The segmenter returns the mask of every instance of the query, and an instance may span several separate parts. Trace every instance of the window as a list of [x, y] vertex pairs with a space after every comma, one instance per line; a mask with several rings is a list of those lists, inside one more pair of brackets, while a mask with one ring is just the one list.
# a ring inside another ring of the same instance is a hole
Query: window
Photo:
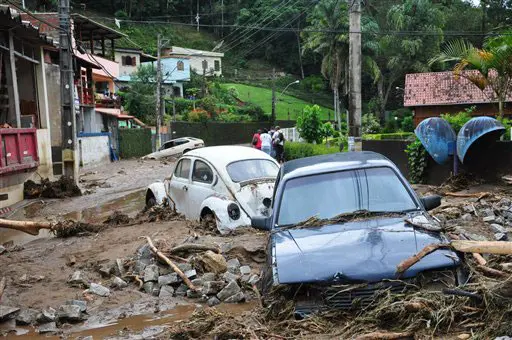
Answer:
[[214, 63], [214, 68], [216, 72], [220, 71], [220, 62], [219, 60], [215, 60]]
[[289, 180], [286, 184], [279, 208], [279, 225], [295, 224], [314, 216], [324, 219], [331, 218], [344, 213], [350, 213], [360, 210], [366, 210], [378, 212], [383, 211], [399, 212], [418, 209], [415, 202], [401, 181], [392, 169], [383, 167], [360, 170], [343, 171], [302, 177]]
[[162, 150], [174, 147], [175, 146], [175, 142], [173, 141], [169, 141], [171, 142], [166, 142], [161, 148], [160, 150]]
[[182, 61], [178, 61], [177, 64], [177, 70], [180, 71], [184, 71], [184, 62]]
[[258, 159], [254, 159], [250, 160], [237, 161], [229, 164], [226, 168], [228, 173], [230, 177], [233, 182], [241, 182], [261, 178], [276, 178], [279, 168], [274, 162], [268, 160]]
[[207, 70], [208, 68], [208, 64], [207, 60], [203, 60], [202, 62], [202, 66], [203, 70]]
[[122, 65], [125, 66], [136, 66], [136, 57], [126, 56], [122, 56]]
[[194, 164], [194, 167], [192, 175], [192, 180], [196, 182], [205, 183], [209, 184], [213, 182], [213, 173], [210, 167], [205, 163], [201, 161], [197, 160], [196, 160]]
[[189, 177], [191, 161], [190, 159], [182, 159], [178, 164], [175, 170], [174, 175], [177, 177], [188, 179]]

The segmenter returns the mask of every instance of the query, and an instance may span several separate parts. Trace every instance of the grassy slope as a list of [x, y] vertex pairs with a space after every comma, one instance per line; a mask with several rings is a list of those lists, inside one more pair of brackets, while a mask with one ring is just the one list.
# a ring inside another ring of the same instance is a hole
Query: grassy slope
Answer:
[[[265, 112], [271, 112], [271, 103], [272, 93], [271, 89], [263, 88], [240, 84], [231, 84], [222, 84], [227, 88], [232, 87], [236, 88], [242, 101], [251, 102], [262, 107]], [[297, 116], [301, 113], [304, 106], [312, 104], [297, 98], [286, 95], [281, 96], [279, 92], [276, 95], [278, 99], [276, 106], [277, 116], [278, 120], [288, 120], [288, 109], [290, 112], [290, 119], [295, 120]], [[322, 113], [321, 118], [325, 120], [329, 118], [328, 112], [330, 112], [330, 118], [333, 119], [333, 111], [324, 107], [320, 107]]]

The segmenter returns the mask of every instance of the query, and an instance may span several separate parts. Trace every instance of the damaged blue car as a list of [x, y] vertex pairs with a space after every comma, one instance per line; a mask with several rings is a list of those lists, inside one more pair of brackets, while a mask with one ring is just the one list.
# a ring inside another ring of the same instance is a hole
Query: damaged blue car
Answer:
[[387, 290], [392, 293], [401, 292], [411, 287], [421, 287], [427, 283], [438, 289], [457, 285], [460, 259], [456, 253], [447, 249], [440, 249], [430, 254], [398, 276], [397, 265], [430, 244], [447, 242], [437, 222], [426, 212], [440, 205], [441, 199], [438, 195], [419, 198], [395, 165], [382, 155], [367, 151], [342, 153], [304, 158], [285, 163], [281, 168], [276, 180], [273, 197], [265, 202], [273, 208], [270, 217], [254, 217], [251, 222], [253, 227], [270, 232], [267, 248], [267, 259], [260, 282], [263, 293], [267, 294], [279, 286], [296, 304], [296, 313], [301, 314], [327, 309], [348, 309], [359, 306], [368, 306], [374, 299], [376, 293]]

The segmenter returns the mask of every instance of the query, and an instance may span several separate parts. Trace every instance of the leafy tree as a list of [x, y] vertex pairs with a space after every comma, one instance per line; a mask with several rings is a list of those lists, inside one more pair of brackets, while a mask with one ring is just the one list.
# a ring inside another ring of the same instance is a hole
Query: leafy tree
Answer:
[[372, 134], [379, 133], [381, 129], [381, 127], [378, 119], [373, 114], [369, 113], [362, 115], [362, 120], [361, 125], [362, 123], [362, 133], [365, 134]]
[[445, 119], [451, 126], [454, 130], [456, 134], [459, 132], [463, 125], [469, 121], [472, 117], [471, 115], [472, 113], [475, 109], [474, 105], [473, 107], [467, 109], [463, 111], [459, 112], [455, 114], [443, 114], [442, 113], [441, 118]]
[[[408, 72], [425, 72], [429, 70], [429, 59], [439, 53], [440, 45], [443, 40], [443, 26], [445, 22], [444, 16], [439, 6], [428, 0], [406, 0], [402, 3], [391, 6], [387, 12], [386, 19], [381, 18], [379, 14], [367, 19], [367, 39], [371, 40], [365, 44], [368, 53], [365, 59], [365, 70], [373, 79], [377, 87], [381, 116], [382, 118], [390, 95], [397, 82], [403, 79]], [[415, 32], [415, 34], [384, 34], [380, 32]]]
[[[488, 87], [492, 90], [494, 97], [489, 99], [498, 101], [499, 109], [499, 117], [503, 118], [503, 107], [511, 87], [512, 77], [512, 38], [509, 36], [500, 36], [486, 40], [484, 48], [480, 49], [475, 47], [470, 43], [464, 40], [457, 40], [449, 42], [445, 47], [442, 52], [430, 60], [430, 64], [441, 63], [454, 63], [453, 72], [456, 77], [463, 77], [467, 79], [481, 90], [485, 91]], [[473, 68], [473, 72], [465, 70]]]
[[334, 136], [334, 135], [336, 131], [333, 126], [330, 122], [325, 122], [322, 126], [322, 135], [326, 140], [330, 137]]
[[322, 55], [321, 70], [322, 75], [330, 81], [330, 85], [334, 96], [334, 111], [339, 123], [340, 121], [340, 109], [339, 104], [340, 100], [339, 91], [340, 85], [343, 84], [346, 92], [348, 85], [346, 79], [347, 74], [343, 71], [348, 67], [348, 53], [349, 49], [348, 40], [348, 28], [349, 28], [347, 3], [342, 0], [323, 0], [316, 5], [308, 19], [310, 26], [313, 30], [304, 35], [305, 40], [304, 49], [309, 50]]
[[405, 116], [402, 121], [401, 123], [401, 127], [402, 131], [407, 132], [414, 132], [414, 124], [413, 117], [411, 116]]
[[301, 137], [309, 143], [317, 142], [319, 145], [322, 141], [324, 131], [324, 127], [321, 120], [320, 115], [320, 108], [317, 104], [313, 106], [306, 106], [302, 115], [297, 118], [297, 128]]
[[154, 124], [156, 120], [155, 112], [156, 114], [156, 85], [155, 81], [156, 77], [156, 69], [150, 65], [145, 66], [139, 66], [136, 73], [132, 77], [129, 87], [129, 91], [126, 92], [125, 99], [126, 109], [133, 115], [140, 119], [144, 122], [150, 124]]

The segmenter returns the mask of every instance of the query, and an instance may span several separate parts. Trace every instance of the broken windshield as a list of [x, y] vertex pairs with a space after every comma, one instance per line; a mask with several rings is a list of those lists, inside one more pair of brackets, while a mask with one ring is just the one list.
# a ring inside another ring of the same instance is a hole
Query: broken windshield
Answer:
[[278, 213], [278, 225], [291, 225], [299, 223], [314, 216], [320, 219], [329, 219], [342, 214], [348, 214], [359, 211], [372, 212], [399, 212], [416, 210], [418, 207], [409, 192], [393, 170], [385, 167], [335, 172], [302, 177], [289, 180], [285, 186]]
[[226, 167], [228, 173], [232, 181], [237, 183], [255, 179], [260, 178], [275, 178], [279, 170], [278, 166], [273, 162], [269, 160], [261, 159], [252, 159], [246, 160], [238, 161], [231, 163]]

